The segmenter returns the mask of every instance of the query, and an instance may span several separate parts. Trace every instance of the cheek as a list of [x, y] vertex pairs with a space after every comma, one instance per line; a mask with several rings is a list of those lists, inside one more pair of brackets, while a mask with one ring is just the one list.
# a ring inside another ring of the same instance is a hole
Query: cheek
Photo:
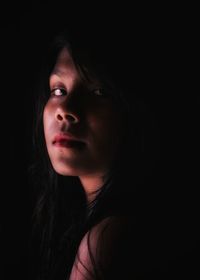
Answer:
[[119, 133], [121, 124], [119, 123], [121, 122], [120, 119], [121, 119], [119, 113], [110, 109], [105, 113], [103, 118], [100, 119], [100, 126], [101, 126], [103, 131], [105, 131], [105, 136], [107, 135], [109, 138], [113, 136], [115, 137], [117, 133], [118, 134]]
[[48, 121], [48, 112], [45, 106], [43, 114], [43, 120], [44, 134], [46, 139], [46, 134], [48, 130], [47, 131]]
[[49, 134], [52, 121], [52, 113], [48, 105], [46, 105], [43, 112], [43, 121], [44, 133], [46, 142], [48, 143]]
[[106, 150], [112, 150], [112, 149], [119, 144], [117, 144], [120, 137], [121, 124], [120, 117], [116, 112], [108, 111], [100, 117], [101, 118], [95, 117], [91, 118], [90, 125], [92, 132], [93, 130], [94, 141], [100, 145]]

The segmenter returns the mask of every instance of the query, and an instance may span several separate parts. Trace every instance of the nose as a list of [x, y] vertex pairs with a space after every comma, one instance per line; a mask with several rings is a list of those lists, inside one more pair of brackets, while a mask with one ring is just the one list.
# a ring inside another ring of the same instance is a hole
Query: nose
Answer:
[[83, 96], [82, 91], [79, 86], [76, 88], [74, 87], [67, 96], [58, 102], [56, 106], [55, 115], [57, 121], [60, 122], [66, 122], [69, 124], [75, 124], [80, 122], [80, 117], [83, 118], [83, 113], [82, 98]]
[[56, 111], [55, 116], [57, 121], [61, 122], [66, 121], [71, 124], [75, 124], [79, 122], [79, 118], [78, 114], [72, 111], [65, 109], [61, 106], [59, 106]]

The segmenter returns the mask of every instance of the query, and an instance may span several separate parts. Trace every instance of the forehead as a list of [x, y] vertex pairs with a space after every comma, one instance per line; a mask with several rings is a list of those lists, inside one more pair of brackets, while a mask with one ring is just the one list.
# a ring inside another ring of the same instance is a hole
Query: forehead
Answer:
[[99, 86], [101, 83], [97, 76], [87, 70], [83, 74], [82, 70], [80, 74], [80, 68], [78, 71], [77, 65], [75, 65], [74, 61], [68, 49], [67, 48], [63, 48], [60, 52], [58, 56], [54, 67], [51, 73], [50, 78], [50, 83], [59, 80], [64, 80], [71, 84], [71, 83], [78, 82], [82, 82], [87, 86], [89, 87], [94, 85]]
[[57, 75], [62, 77], [63, 76], [67, 76], [73, 74], [73, 73], [77, 75], [78, 73], [73, 60], [67, 48], [63, 48], [59, 54], [56, 61], [55, 65], [51, 74], [51, 76], [53, 75]]

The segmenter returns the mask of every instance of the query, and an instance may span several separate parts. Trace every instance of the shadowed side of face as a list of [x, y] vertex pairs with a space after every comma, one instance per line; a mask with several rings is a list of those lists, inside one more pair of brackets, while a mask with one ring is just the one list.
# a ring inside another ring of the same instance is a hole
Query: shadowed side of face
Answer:
[[82, 78], [67, 48], [63, 48], [58, 56], [55, 66], [49, 78], [50, 91], [48, 100], [45, 106], [43, 115], [44, 131], [47, 149], [52, 165], [56, 172], [62, 175], [77, 176], [104, 176], [109, 170], [116, 156], [119, 147], [121, 126], [121, 117], [118, 108], [109, 95], [105, 93], [100, 82], [96, 79], [90, 82]]

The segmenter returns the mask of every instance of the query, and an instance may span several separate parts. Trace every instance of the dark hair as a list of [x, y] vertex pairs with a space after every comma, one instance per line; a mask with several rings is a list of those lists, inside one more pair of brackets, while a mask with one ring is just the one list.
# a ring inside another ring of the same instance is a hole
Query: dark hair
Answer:
[[[35, 256], [38, 260], [38, 266], [33, 268], [36, 272], [38, 279], [67, 279], [73, 264], [76, 253], [80, 242], [85, 233], [101, 220], [105, 217], [116, 215], [125, 215], [134, 214], [130, 207], [132, 195], [137, 184], [141, 178], [142, 162], [143, 162], [142, 153], [144, 147], [140, 133], [142, 120], [138, 118], [138, 100], [134, 94], [134, 85], [129, 83], [128, 70], [126, 76], [127, 56], [125, 57], [123, 52], [125, 48], [122, 47], [124, 43], [119, 40], [113, 41], [111, 46], [108, 41], [103, 43], [100, 38], [80, 38], [81, 34], [78, 35], [64, 31], [57, 36], [46, 53], [41, 74], [41, 78], [36, 96], [37, 105], [35, 114], [34, 147], [34, 163], [31, 168], [31, 180], [34, 184], [35, 198], [36, 203], [33, 218], [33, 247], [40, 242], [40, 249], [35, 251]], [[65, 47], [67, 47], [81, 76], [85, 79], [92, 79], [94, 75], [102, 80], [105, 90], [109, 91], [113, 100], [121, 110], [123, 119], [124, 127], [123, 149], [120, 150], [118, 160], [110, 171], [103, 185], [93, 201], [87, 206], [85, 195], [78, 179], [70, 176], [66, 177], [59, 175], [54, 171], [48, 156], [44, 138], [43, 125], [42, 119], [44, 107], [49, 95], [49, 76], [53, 68], [59, 53]], [[99, 276], [102, 272], [96, 263], [94, 263], [95, 271], [94, 279], [103, 279]], [[116, 56], [121, 49], [123, 58], [120, 63], [120, 56]], [[117, 61], [118, 69], [116, 67], [116, 59]]]

